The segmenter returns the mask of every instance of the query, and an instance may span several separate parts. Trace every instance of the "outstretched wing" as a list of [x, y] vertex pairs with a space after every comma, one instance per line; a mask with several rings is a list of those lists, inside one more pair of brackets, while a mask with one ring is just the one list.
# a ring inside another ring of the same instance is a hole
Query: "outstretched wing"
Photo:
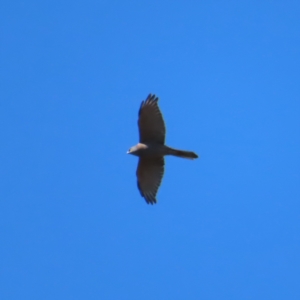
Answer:
[[158, 98], [154, 95], [149, 94], [146, 100], [142, 102], [139, 111], [138, 128], [139, 126], [139, 143], [155, 143], [164, 144], [165, 140], [165, 126], [162, 114], [157, 104]]
[[164, 172], [164, 158], [162, 157], [150, 158], [146, 158], [140, 157], [136, 173], [137, 177], [137, 182], [138, 188], [141, 194], [145, 199], [148, 204], [154, 204], [157, 202], [156, 197], [157, 192], [159, 187], [161, 183]]

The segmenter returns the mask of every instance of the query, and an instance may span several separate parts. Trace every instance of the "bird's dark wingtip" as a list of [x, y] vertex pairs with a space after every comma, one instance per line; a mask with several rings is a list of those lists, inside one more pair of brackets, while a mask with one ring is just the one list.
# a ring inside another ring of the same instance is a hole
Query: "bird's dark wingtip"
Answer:
[[150, 93], [146, 99], [147, 100], [144, 100], [142, 101], [138, 112], [138, 116], [140, 116], [142, 108], [143, 108], [143, 106], [149, 103], [149, 104], [154, 103], [156, 103], [157, 102], [159, 98], [154, 95], [156, 94], [152, 94]]
[[146, 99], [145, 102], [145, 103], [148, 102], [157, 102], [158, 101], [158, 97], [155, 96], [155, 94], [151, 94], [151, 92]]
[[145, 196], [144, 198], [147, 204], [149, 204], [153, 205], [157, 203], [157, 201], [154, 197], [154, 199], [147, 199]]
[[157, 201], [155, 197], [153, 196], [145, 195], [142, 191], [142, 190], [138, 181], [137, 182], [137, 186], [139, 191], [141, 195], [145, 200], [147, 204], [151, 204], [152, 205], [157, 203]]

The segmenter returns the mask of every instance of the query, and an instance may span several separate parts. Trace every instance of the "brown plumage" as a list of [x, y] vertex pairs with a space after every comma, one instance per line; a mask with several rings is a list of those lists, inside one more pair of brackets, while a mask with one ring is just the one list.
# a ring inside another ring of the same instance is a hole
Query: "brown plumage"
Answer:
[[164, 121], [160, 110], [157, 103], [159, 99], [154, 95], [150, 94], [145, 101], [142, 102], [139, 111], [138, 125], [139, 129], [139, 143], [135, 146], [129, 149], [128, 153], [139, 157], [138, 167], [136, 172], [138, 188], [141, 194], [145, 199], [148, 204], [154, 204], [157, 202], [156, 195], [164, 173], [164, 155], [171, 155], [183, 158], [192, 159], [199, 158], [194, 152], [174, 149], [165, 145], [165, 135], [166, 131]]

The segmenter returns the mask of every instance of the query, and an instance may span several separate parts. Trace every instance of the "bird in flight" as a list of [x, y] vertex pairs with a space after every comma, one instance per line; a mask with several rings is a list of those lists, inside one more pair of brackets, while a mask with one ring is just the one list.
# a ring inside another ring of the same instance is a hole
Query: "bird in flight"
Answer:
[[165, 125], [161, 112], [158, 106], [158, 99], [155, 95], [149, 94], [145, 101], [142, 101], [138, 114], [139, 143], [128, 150], [127, 154], [131, 154], [139, 157], [138, 166], [136, 172], [138, 188], [142, 197], [145, 199], [148, 204], [154, 204], [157, 202], [156, 197], [157, 192], [162, 180], [164, 172], [164, 164], [165, 166], [164, 157], [166, 155], [171, 155], [183, 158], [192, 159], [199, 158], [194, 152], [181, 150], [168, 147], [165, 143], [165, 136], [166, 132]]

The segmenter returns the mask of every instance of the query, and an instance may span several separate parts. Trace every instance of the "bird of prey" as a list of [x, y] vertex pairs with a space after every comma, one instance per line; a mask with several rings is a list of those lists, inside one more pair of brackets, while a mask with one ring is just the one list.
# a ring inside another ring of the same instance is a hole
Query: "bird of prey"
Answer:
[[157, 202], [156, 197], [157, 192], [162, 180], [164, 169], [164, 155], [171, 155], [183, 158], [192, 159], [199, 158], [194, 152], [174, 149], [165, 145], [165, 136], [166, 130], [162, 114], [158, 106], [158, 99], [155, 95], [149, 94], [145, 101], [142, 101], [138, 115], [139, 139], [139, 143], [128, 150], [127, 154], [131, 154], [139, 157], [138, 166], [136, 172], [138, 188], [142, 197], [145, 199], [148, 204], [154, 204]]

